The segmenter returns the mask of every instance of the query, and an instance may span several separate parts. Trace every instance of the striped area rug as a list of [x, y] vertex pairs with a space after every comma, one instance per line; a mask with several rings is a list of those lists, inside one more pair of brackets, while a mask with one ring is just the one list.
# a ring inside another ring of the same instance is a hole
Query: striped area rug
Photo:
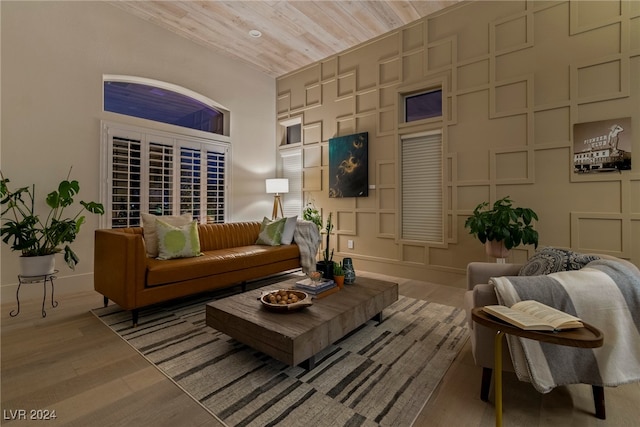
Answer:
[[92, 310], [95, 315], [192, 397], [228, 426], [411, 426], [468, 337], [464, 310], [401, 296], [398, 301], [384, 311], [382, 324], [371, 321], [322, 352], [314, 370], [306, 371], [300, 367], [290, 367], [248, 347], [205, 325], [205, 303], [211, 300], [210, 296], [189, 299], [141, 310], [139, 326], [132, 329], [130, 313], [113, 306]]

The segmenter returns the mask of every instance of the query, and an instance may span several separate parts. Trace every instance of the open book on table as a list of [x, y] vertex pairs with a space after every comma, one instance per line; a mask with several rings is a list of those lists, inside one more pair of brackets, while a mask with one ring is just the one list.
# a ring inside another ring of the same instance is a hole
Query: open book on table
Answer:
[[556, 309], [534, 300], [526, 300], [514, 304], [511, 308], [500, 305], [494, 305], [486, 306], [482, 309], [487, 313], [524, 330], [556, 331], [577, 328], [584, 326], [581, 319]]

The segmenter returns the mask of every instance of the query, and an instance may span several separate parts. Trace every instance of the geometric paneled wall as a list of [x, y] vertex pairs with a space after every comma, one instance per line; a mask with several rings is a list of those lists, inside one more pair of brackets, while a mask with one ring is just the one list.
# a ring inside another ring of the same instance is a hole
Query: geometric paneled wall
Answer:
[[[303, 141], [296, 146], [281, 146], [303, 150], [303, 186], [306, 200], [312, 199], [325, 215], [332, 211], [337, 221], [332, 243], [338, 257], [349, 256], [364, 270], [460, 285], [468, 261], [488, 259], [480, 243], [466, 232], [463, 222], [477, 204], [510, 195], [517, 205], [533, 208], [539, 215], [540, 244], [620, 256], [640, 265], [640, 2], [480, 2], [456, 5], [359, 46], [277, 79], [277, 117], [280, 122], [299, 117], [303, 125]], [[399, 142], [402, 135], [441, 129], [443, 141], [444, 244], [418, 244], [401, 240], [399, 233]], [[631, 117], [632, 170], [586, 174], [573, 172], [574, 124]], [[369, 133], [369, 197], [337, 199], [328, 197], [328, 139], [358, 132]], [[443, 89], [443, 117], [409, 124], [402, 123], [401, 94], [437, 86]], [[534, 247], [520, 247], [511, 254], [511, 261], [521, 262], [533, 253]], [[347, 247], [348, 239], [354, 242], [353, 250]]]

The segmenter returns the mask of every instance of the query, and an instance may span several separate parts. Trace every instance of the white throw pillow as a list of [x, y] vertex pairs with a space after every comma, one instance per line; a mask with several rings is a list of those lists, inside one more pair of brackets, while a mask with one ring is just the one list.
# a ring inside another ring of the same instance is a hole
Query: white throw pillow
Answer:
[[178, 216], [158, 216], [147, 213], [141, 213], [143, 228], [143, 235], [145, 242], [146, 249], [148, 257], [156, 258], [158, 255], [158, 241], [156, 229], [156, 219], [159, 219], [168, 224], [175, 226], [180, 226], [188, 224], [193, 220], [192, 215], [188, 213]]
[[292, 217], [287, 217], [284, 230], [282, 234], [281, 241], [281, 245], [288, 245], [292, 243], [297, 222], [297, 215]]
[[199, 256], [201, 255], [198, 231], [198, 224], [195, 220], [185, 225], [175, 227], [158, 219], [156, 221], [156, 229], [158, 237], [158, 249], [159, 253], [157, 259], [166, 260], [176, 258], [185, 258]]

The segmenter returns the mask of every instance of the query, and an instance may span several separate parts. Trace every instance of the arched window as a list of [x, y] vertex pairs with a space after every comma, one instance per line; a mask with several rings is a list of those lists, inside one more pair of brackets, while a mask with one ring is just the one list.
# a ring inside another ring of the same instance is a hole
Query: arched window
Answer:
[[181, 127], [185, 129], [146, 122], [136, 125], [102, 121], [102, 202], [107, 208], [103, 226], [115, 228], [141, 226], [141, 211], [159, 215], [174, 215], [189, 213], [201, 223], [220, 223], [225, 221], [230, 139], [224, 132], [228, 129], [229, 111], [195, 92], [166, 83], [126, 76], [104, 76], [104, 110]]
[[159, 81], [128, 76], [116, 76], [110, 75], [104, 77], [104, 111], [121, 114], [221, 135], [229, 135], [225, 132], [228, 122], [228, 112], [209, 99], [185, 88]]

